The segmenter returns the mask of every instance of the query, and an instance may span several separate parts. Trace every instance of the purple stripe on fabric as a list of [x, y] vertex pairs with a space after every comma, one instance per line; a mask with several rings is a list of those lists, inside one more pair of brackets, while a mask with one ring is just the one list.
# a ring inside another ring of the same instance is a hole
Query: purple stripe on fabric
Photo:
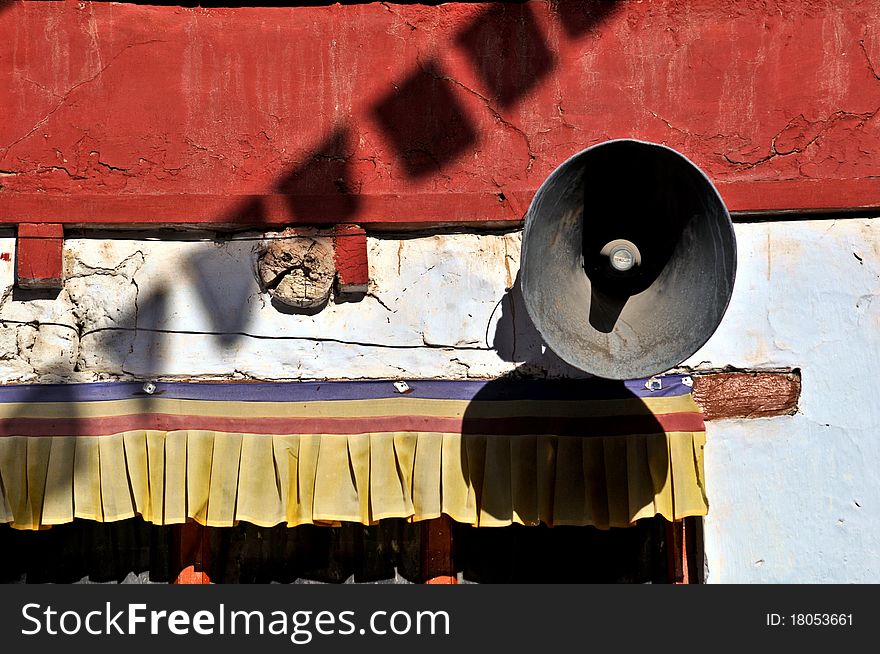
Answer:
[[401, 431], [458, 433], [484, 435], [517, 435], [546, 434], [580, 436], [606, 436], [659, 433], [674, 431], [704, 431], [704, 423], [701, 413], [682, 413], [589, 417], [527, 416], [511, 418], [485, 418], [418, 416], [404, 416], [337, 418], [229, 418], [151, 413], [107, 417], [50, 419], [40, 418], [11, 418], [0, 422], [0, 436], [78, 436], [83, 437], [107, 435], [138, 429], [167, 431], [195, 429], [237, 433], [282, 434], [357, 434], [375, 432], [397, 432]]
[[[155, 382], [155, 393], [147, 396], [140, 382], [100, 382], [80, 384], [45, 384], [0, 386], [0, 403], [47, 402], [84, 402], [156, 397], [193, 400], [262, 402], [292, 402], [379, 399], [401, 397], [391, 380], [376, 381], [214, 383], [208, 382]], [[427, 399], [476, 400], [482, 401], [534, 399], [561, 400], [591, 400], [682, 396], [691, 393], [691, 388], [682, 383], [683, 375], [660, 377], [661, 389], [647, 390], [645, 379], [617, 382], [596, 379], [578, 380], [518, 380], [502, 379], [483, 381], [417, 380], [406, 381], [412, 390], [406, 397]]]

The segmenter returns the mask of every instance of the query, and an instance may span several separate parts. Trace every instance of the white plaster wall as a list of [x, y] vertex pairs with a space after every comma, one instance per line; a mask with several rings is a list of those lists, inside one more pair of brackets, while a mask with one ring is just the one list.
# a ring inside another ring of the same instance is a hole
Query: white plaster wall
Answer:
[[[253, 268], [259, 237], [244, 234], [227, 243], [196, 235], [167, 237], [123, 235], [65, 239], [65, 283], [55, 299], [34, 299], [33, 294], [12, 293], [13, 266], [0, 267], [0, 322], [0, 344], [9, 341], [6, 362], [0, 368], [0, 382], [144, 378], [157, 379], [224, 377], [268, 379], [447, 378], [492, 378], [506, 373], [523, 364], [551, 375], [579, 374], [542, 347], [522, 308], [518, 314], [505, 292], [513, 285], [519, 261], [520, 234], [431, 236], [403, 239], [369, 239], [370, 292], [358, 302], [334, 297], [319, 313], [280, 311], [260, 288]], [[53, 348], [51, 352], [14, 346], [31, 333], [67, 339], [67, 349]], [[13, 239], [0, 239], [0, 251], [13, 251]]]
[[[518, 270], [520, 235], [458, 235], [370, 239], [371, 292], [359, 302], [332, 302], [315, 315], [280, 313], [260, 291], [254, 272], [255, 240], [215, 242], [200, 235], [163, 236], [123, 233], [65, 240], [66, 283], [56, 298], [41, 298], [12, 292], [13, 264], [0, 258], [0, 380], [4, 383], [95, 379], [228, 377], [270, 379], [431, 378], [495, 377], [521, 367], [534, 374], [577, 375], [541, 345], [515, 295], [508, 293]], [[695, 368], [800, 367], [804, 379], [799, 414], [790, 417], [709, 423], [706, 463], [710, 512], [704, 525], [710, 582], [880, 582], [880, 408], [877, 389], [880, 334], [880, 219], [794, 222], [738, 225], [739, 270], [731, 306], [717, 334], [685, 364]], [[0, 253], [13, 252], [14, 239], [0, 237]]]
[[880, 361], [880, 219], [738, 225], [739, 267], [733, 302], [714, 338], [688, 362], [755, 367], [794, 366], [802, 368], [802, 394], [798, 413], [792, 417], [710, 422], [707, 429], [706, 468], [710, 506], [704, 529], [710, 582], [813, 583], [880, 582]]

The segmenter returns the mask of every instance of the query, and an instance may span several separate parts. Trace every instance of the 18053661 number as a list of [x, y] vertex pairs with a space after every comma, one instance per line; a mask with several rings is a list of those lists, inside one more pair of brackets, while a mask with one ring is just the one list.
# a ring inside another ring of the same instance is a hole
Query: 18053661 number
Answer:
[[853, 618], [851, 613], [830, 613], [794, 613], [790, 615], [790, 626], [852, 626], [853, 622]]

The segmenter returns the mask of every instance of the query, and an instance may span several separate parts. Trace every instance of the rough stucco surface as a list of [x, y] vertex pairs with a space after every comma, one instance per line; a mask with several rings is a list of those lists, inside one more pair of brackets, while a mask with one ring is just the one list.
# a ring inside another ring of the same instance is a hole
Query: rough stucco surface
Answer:
[[[492, 348], [498, 321], [512, 316], [500, 303], [506, 287], [512, 284], [519, 257], [519, 233], [502, 236], [459, 235], [404, 239], [368, 239], [372, 286], [361, 302], [331, 302], [320, 312], [280, 311], [258, 285], [255, 260], [263, 242], [251, 237], [230, 242], [206, 242], [183, 236], [175, 241], [140, 238], [68, 238], [65, 242], [66, 283], [56, 299], [16, 300], [12, 293], [13, 263], [0, 260], [3, 290], [0, 319], [58, 323], [42, 327], [8, 324], [0, 328], [7, 360], [0, 370], [0, 381], [54, 381], [60, 377], [84, 380], [138, 376], [187, 377], [250, 377], [264, 379], [331, 379], [377, 377], [494, 377], [514, 368]], [[37, 336], [53, 346], [43, 354], [31, 346]], [[14, 239], [0, 240], [0, 252], [14, 252]], [[540, 345], [526, 341], [518, 346], [525, 356]]]
[[732, 307], [715, 336], [689, 362], [751, 366], [794, 366], [802, 368], [802, 392], [798, 414], [789, 417], [711, 422], [707, 427], [706, 463], [710, 509], [704, 525], [710, 582], [742, 583], [877, 582], [880, 578], [880, 444], [877, 434], [880, 415], [877, 386], [880, 353], [880, 220], [850, 220], [738, 226], [739, 268]]
[[[166, 236], [115, 234], [65, 240], [65, 286], [54, 300], [12, 294], [13, 263], [0, 256], [0, 379], [3, 383], [117, 378], [198, 377], [281, 379], [494, 377], [518, 369], [538, 374], [563, 375], [574, 372], [543, 347], [529, 327], [520, 299], [505, 290], [514, 285], [519, 261], [520, 234], [368, 238], [371, 280], [370, 292], [359, 302], [331, 302], [320, 312], [281, 313], [260, 290], [254, 261], [260, 240], [200, 241], [189, 235]], [[880, 580], [880, 439], [875, 438], [880, 415], [875, 382], [880, 361], [880, 219], [737, 224], [739, 270], [731, 306], [717, 333], [686, 364], [698, 369], [799, 367], [802, 371], [802, 394], [797, 415], [754, 420], [710, 421], [706, 460], [710, 513], [704, 525], [710, 582], [855, 582]], [[14, 252], [14, 240], [0, 237], [0, 254]]]
[[[575, 151], [608, 138], [633, 137], [665, 143], [689, 156], [720, 185], [733, 209], [829, 208], [844, 199], [851, 206], [876, 206], [880, 110], [880, 13], [877, 0], [771, 0], [665, 0], [661, 2], [601, 2], [579, 10], [574, 3], [448, 3], [439, 5], [371, 3], [317, 7], [167, 7], [103, 2], [15, 3], [6, 8], [0, 32], [0, 98], [6, 111], [0, 125], [0, 205], [36, 212], [52, 197], [138, 197], [140, 204], [124, 209], [78, 198], [55, 216], [78, 212], [77, 222], [94, 219], [97, 207], [124, 221], [142, 219], [148, 206], [178, 207], [182, 197], [218, 194], [228, 201], [212, 220], [222, 220], [238, 194], [334, 195], [349, 223], [369, 215], [365, 196], [440, 192], [449, 211], [453, 193], [486, 192], [508, 220], [520, 219], [522, 210], [493, 197], [534, 190], [553, 168]], [[279, 213], [282, 220], [327, 214], [327, 201], [307, 206], [295, 199]], [[251, 222], [274, 212], [270, 207], [249, 207]], [[511, 42], [523, 56], [508, 57]]]

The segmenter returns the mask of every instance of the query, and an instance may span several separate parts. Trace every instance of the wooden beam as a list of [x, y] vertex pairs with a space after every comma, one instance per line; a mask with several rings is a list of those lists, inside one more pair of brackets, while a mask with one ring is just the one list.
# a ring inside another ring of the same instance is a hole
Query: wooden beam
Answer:
[[[521, 206], [527, 207], [534, 193], [533, 189], [502, 199], [494, 192], [469, 192], [382, 194], [318, 194], [296, 195], [273, 193], [238, 195], [192, 194], [119, 194], [112, 196], [89, 194], [64, 195], [17, 193], [0, 193], [0, 224], [15, 224], [23, 222], [51, 222], [72, 225], [137, 225], [172, 224], [229, 227], [275, 226], [292, 224], [311, 225], [330, 225], [342, 223], [375, 224], [426, 224], [495, 222], [516, 223], [522, 219]], [[354, 199], [358, 208], [353, 212], [349, 204]]]
[[702, 564], [704, 555], [702, 545], [702, 522], [700, 517], [689, 517], [682, 520], [671, 522], [664, 520], [665, 530], [665, 545], [667, 556], [667, 580], [673, 584], [698, 584], [703, 582]]
[[801, 390], [801, 376], [798, 370], [786, 371], [753, 371], [694, 374], [694, 399], [701, 408], [706, 420], [715, 420], [729, 418], [755, 418], [790, 415], [796, 412]]
[[[685, 154], [709, 175], [732, 211], [797, 211], [880, 208], [877, 76], [880, 69], [880, 13], [872, 2], [842, 4], [833, 0], [701, 3], [678, 0], [592, 3], [589, 11], [575, 3], [534, 1], [522, 3], [401, 4], [391, 11], [379, 3], [321, 7], [211, 7], [197, 12], [144, 4], [91, 3], [87, 12], [70, 2], [23, 2], [5, 6], [0, 32], [0, 60], [16, 63], [0, 68], [0, 101], [6, 110], [0, 125], [0, 220], [9, 223], [227, 223], [231, 204], [256, 194], [264, 211], [249, 213], [246, 225], [321, 222], [419, 224], [439, 222], [519, 221], [539, 184], [569, 155], [603, 140], [628, 137], [663, 143]], [[45, 56], [47, 44], [64, 43], [63, 58]], [[828, 51], [828, 34], [834, 34], [834, 53]]]
[[201, 525], [192, 520], [187, 520], [184, 524], [174, 525], [174, 536], [173, 540], [174, 550], [178, 557], [178, 575], [172, 583], [186, 585], [199, 585], [211, 583], [208, 573], [205, 571], [210, 554], [209, 528]]
[[[0, 193], [0, 224], [51, 222], [77, 226], [188, 225], [226, 228], [293, 225], [328, 225], [352, 223], [407, 229], [424, 229], [429, 226], [487, 224], [515, 227], [520, 224], [536, 191], [536, 187], [498, 193], [494, 191], [381, 193], [377, 194], [295, 194], [272, 193], [233, 195], [165, 193], [161, 194], [120, 194], [109, 196], [92, 194]], [[779, 180], [754, 183], [748, 187], [724, 182], [716, 184], [735, 221], [739, 215], [857, 211], [880, 210], [880, 184], [865, 188], [861, 180], [844, 180], [837, 182]]]
[[440, 518], [425, 521], [422, 525], [422, 575], [426, 584], [458, 584], [453, 557], [453, 524], [451, 518], [443, 514]]
[[23, 223], [18, 225], [16, 248], [16, 286], [23, 289], [46, 289], [62, 287], [63, 267], [62, 259], [64, 230], [62, 224], [37, 224]]
[[334, 252], [337, 275], [337, 290], [343, 294], [357, 294], [361, 295], [367, 293], [369, 284], [369, 273], [367, 243], [365, 230], [358, 225], [340, 224], [335, 226]]

